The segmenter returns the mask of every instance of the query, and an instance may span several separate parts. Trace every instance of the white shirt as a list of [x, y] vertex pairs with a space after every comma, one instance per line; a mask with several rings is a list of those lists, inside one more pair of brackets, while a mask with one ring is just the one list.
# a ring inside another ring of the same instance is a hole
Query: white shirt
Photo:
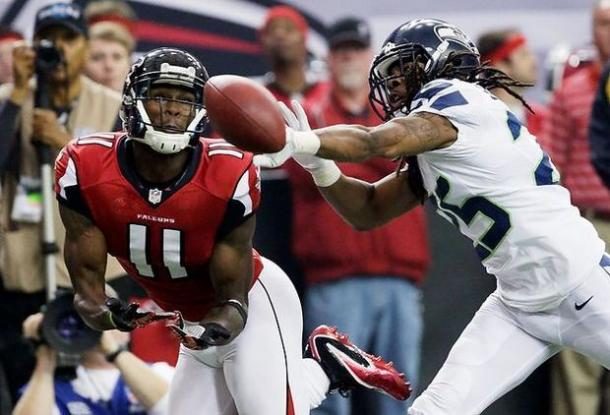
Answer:
[[[120, 371], [116, 368], [100, 369], [87, 369], [79, 365], [76, 370], [76, 378], [70, 382], [75, 392], [81, 396], [95, 402], [103, 401], [104, 402], [110, 401], [120, 375]], [[164, 362], [158, 362], [150, 365], [152, 369], [170, 384], [174, 371], [173, 367]], [[154, 407], [147, 411], [147, 415], [167, 415], [167, 410], [168, 394], [167, 394], [156, 403]], [[128, 396], [129, 400], [136, 405], [138, 404], [136, 399], [131, 392]], [[61, 413], [56, 406], [54, 410], [54, 415], [58, 415]]]

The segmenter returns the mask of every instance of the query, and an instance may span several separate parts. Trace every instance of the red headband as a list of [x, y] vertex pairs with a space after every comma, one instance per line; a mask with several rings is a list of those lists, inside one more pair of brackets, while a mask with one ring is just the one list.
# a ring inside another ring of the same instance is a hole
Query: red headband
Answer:
[[119, 24], [125, 28], [133, 35], [135, 35], [135, 22], [130, 19], [117, 14], [110, 13], [108, 14], [104, 14], [98, 15], [91, 17], [88, 21], [88, 25], [91, 26], [96, 23], [105, 22], [110, 22]]
[[499, 47], [483, 56], [483, 61], [488, 61], [492, 64], [496, 63], [503, 60], [507, 58], [518, 48], [526, 44], [526, 37], [522, 34], [516, 34], [507, 38]]
[[23, 40], [24, 38], [20, 34], [11, 32], [9, 32], [2, 35], [0, 35], [0, 41], [13, 40], [17, 41], [18, 40]]
[[259, 32], [264, 32], [267, 28], [270, 23], [275, 19], [280, 18], [284, 18], [290, 20], [294, 24], [304, 37], [308, 36], [307, 35], [308, 29], [308, 25], [306, 20], [299, 12], [292, 8], [284, 5], [279, 5], [281, 6], [276, 6], [269, 9], [265, 18], [264, 24], [263, 24]]

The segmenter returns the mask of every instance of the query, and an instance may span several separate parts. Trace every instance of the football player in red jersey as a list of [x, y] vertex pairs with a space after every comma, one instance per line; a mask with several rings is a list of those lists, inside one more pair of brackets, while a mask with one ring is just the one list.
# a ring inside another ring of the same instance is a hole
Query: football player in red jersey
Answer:
[[299, 300], [289, 279], [277, 265], [259, 256], [252, 246], [256, 210], [260, 201], [259, 178], [250, 153], [243, 152], [224, 141], [199, 138], [207, 121], [202, 89], [208, 77], [204, 66], [190, 54], [176, 49], [162, 48], [150, 52], [135, 63], [125, 83], [121, 113], [126, 133], [101, 133], [74, 140], [61, 152], [56, 163], [56, 190], [62, 218], [66, 228], [65, 258], [75, 290], [75, 307], [89, 326], [100, 330], [117, 329], [130, 331], [160, 316], [138, 310], [138, 304], [127, 305], [105, 295], [103, 278], [106, 253], [116, 256], [128, 273], [146, 289], [152, 299], [167, 311], [180, 311], [175, 331], [182, 337], [182, 347], [170, 393], [169, 414], [251, 414], [255, 415], [306, 414], [321, 401], [328, 391], [366, 386], [405, 400], [411, 391], [403, 376], [384, 361], [364, 353], [331, 328], [322, 325], [311, 334], [304, 359], [301, 350], [302, 317]]

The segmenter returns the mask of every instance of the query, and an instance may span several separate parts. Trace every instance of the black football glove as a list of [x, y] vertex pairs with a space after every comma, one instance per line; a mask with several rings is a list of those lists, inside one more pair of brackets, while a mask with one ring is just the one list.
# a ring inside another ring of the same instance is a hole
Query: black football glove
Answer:
[[125, 304], [120, 300], [116, 298], [108, 298], [105, 303], [105, 304], [110, 312], [110, 317], [113, 324], [118, 330], [128, 332], [140, 327], [143, 327], [152, 322], [160, 320], [175, 319], [176, 317], [175, 313], [156, 313], [152, 311], [139, 311], [139, 304], [137, 303]]
[[216, 323], [209, 323], [200, 326], [205, 330], [200, 336], [194, 336], [186, 332], [183, 328], [173, 324], [169, 326], [178, 337], [183, 345], [188, 348], [194, 350], [202, 350], [209, 347], [227, 344], [231, 338], [231, 334], [228, 329], [225, 328]]
[[[224, 310], [219, 313], [210, 312], [199, 325], [204, 331], [197, 336], [184, 331], [185, 325], [181, 315], [176, 323], [168, 325], [179, 338], [182, 344], [189, 349], [200, 350], [214, 346], [220, 346], [228, 344], [242, 331], [245, 326], [247, 318], [247, 309], [239, 302], [235, 300], [231, 300], [217, 306], [217, 311], [225, 306], [230, 306], [228, 310]], [[235, 308], [238, 312], [237, 317], [227, 318], [223, 315], [232, 308]], [[213, 317], [209, 314], [217, 314]]]

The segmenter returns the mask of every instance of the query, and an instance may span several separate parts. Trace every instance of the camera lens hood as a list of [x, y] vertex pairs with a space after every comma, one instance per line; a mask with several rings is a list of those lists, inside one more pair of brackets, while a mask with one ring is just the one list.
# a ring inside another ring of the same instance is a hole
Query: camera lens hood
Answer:
[[79, 354], [94, 347], [99, 341], [102, 333], [89, 328], [78, 314], [73, 305], [73, 294], [72, 293], [62, 294], [47, 304], [41, 327], [42, 338], [55, 350], [69, 354]]

